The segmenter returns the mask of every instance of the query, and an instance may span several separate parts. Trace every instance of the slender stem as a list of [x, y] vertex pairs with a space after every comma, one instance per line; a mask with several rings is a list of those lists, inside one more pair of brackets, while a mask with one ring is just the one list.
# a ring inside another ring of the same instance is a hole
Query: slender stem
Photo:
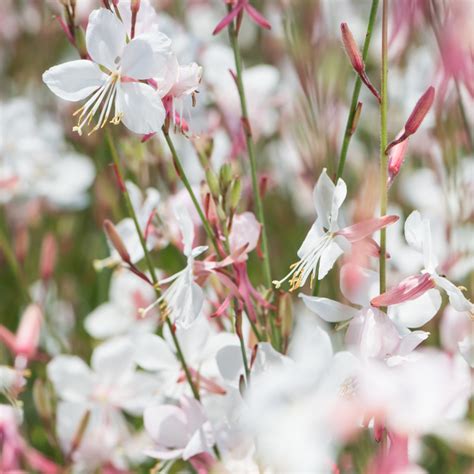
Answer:
[[4, 234], [2, 229], [0, 227], [0, 252], [2, 252], [16, 279], [18, 284], [18, 286], [24, 297], [27, 302], [31, 299], [28, 291], [24, 281], [22, 277], [22, 273], [17, 259], [13, 250], [10, 244], [8, 237]]
[[[343, 142], [339, 158], [339, 163], [335, 182], [341, 177], [343, 173], [349, 146], [353, 133], [353, 124], [355, 116], [362, 83], [360, 76], [358, 76], [354, 84], [349, 114], [346, 125]], [[367, 30], [363, 47], [362, 56], [364, 63], [367, 57], [379, 3], [379, 0], [372, 0]]]
[[163, 133], [168, 146], [172, 155], [173, 161], [180, 178], [188, 192], [202, 223], [208, 237], [211, 241], [217, 253], [219, 254], [219, 248], [213, 231], [209, 222], [204, 214], [197, 198], [187, 177], [169, 133], [163, 128]]
[[266, 230], [264, 212], [262, 200], [260, 194], [257, 176], [257, 170], [255, 152], [255, 148], [252, 136], [247, 106], [246, 96], [242, 78], [242, 61], [237, 40], [237, 33], [235, 24], [232, 21], [228, 28], [231, 46], [233, 50], [236, 70], [236, 81], [242, 112], [242, 119], [250, 165], [252, 185], [258, 219], [262, 227], [262, 241], [263, 267], [265, 283], [268, 288], [272, 288], [271, 270], [270, 265], [268, 242]]
[[[144, 237], [134, 209], [126, 186], [124, 186], [123, 193], [129, 214], [132, 218], [142, 247], [144, 252], [146, 263], [152, 279], [156, 293], [158, 298], [161, 297], [161, 291], [155, 269], [148, 251]], [[180, 361], [188, 383], [195, 399], [199, 401], [200, 397], [199, 393], [194, 383], [178, 340], [174, 331], [173, 325], [167, 316], [165, 321], [169, 328], [176, 350], [178, 358]], [[122, 183], [124, 182], [122, 169], [117, 150], [114, 143], [110, 130], [106, 128], [106, 136], [119, 179]]]
[[[388, 195], [387, 181], [388, 177], [387, 158], [385, 151], [387, 144], [387, 105], [388, 95], [387, 91], [388, 81], [388, 0], [383, 0], [382, 25], [382, 61], [381, 84], [380, 122], [380, 184], [381, 200], [380, 209], [381, 215], [385, 215], [387, 211]], [[380, 277], [379, 284], [381, 293], [385, 292], [386, 288], [386, 229], [380, 230], [380, 258], [379, 256]]]

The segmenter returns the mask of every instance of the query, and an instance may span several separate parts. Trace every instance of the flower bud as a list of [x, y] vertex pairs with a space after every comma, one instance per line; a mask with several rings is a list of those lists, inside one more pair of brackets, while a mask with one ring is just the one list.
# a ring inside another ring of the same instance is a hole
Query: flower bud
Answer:
[[409, 136], [415, 133], [421, 124], [431, 107], [434, 101], [435, 91], [434, 87], [430, 86], [427, 90], [421, 97], [418, 101], [414, 108], [405, 125], [405, 135]]
[[217, 177], [217, 176], [212, 169], [208, 168], [205, 173], [207, 183], [212, 196], [216, 199], [219, 197], [220, 192], [219, 181]]
[[44, 281], [48, 280], [52, 277], [56, 263], [57, 257], [57, 246], [56, 241], [54, 237], [50, 232], [44, 238], [42, 243], [40, 261], [40, 276]]
[[15, 351], [17, 355], [21, 355], [29, 359], [35, 355], [38, 347], [40, 335], [41, 325], [43, 318], [42, 312], [40, 308], [37, 304], [30, 304], [26, 309], [22, 316], [20, 324], [16, 334], [15, 343]]
[[219, 178], [220, 186], [221, 190], [225, 191], [230, 184], [232, 180], [232, 168], [230, 164], [226, 162], [220, 169]]
[[123, 242], [114, 225], [110, 220], [106, 219], [103, 224], [105, 232], [110, 242], [125, 263], [130, 263], [131, 259], [129, 254]]
[[395, 145], [391, 147], [388, 153], [388, 185], [390, 186], [396, 176], [397, 176], [404, 161], [408, 145], [408, 137], [406, 139]]
[[240, 178], [236, 178], [233, 182], [230, 189], [229, 202], [231, 209], [231, 210], [235, 211], [240, 201], [241, 197], [241, 182]]
[[363, 61], [362, 56], [351, 32], [347, 24], [342, 22], [340, 26], [341, 29], [343, 45], [346, 52], [354, 69], [358, 74], [362, 74], [365, 70], [365, 66]]
[[41, 418], [46, 419], [52, 419], [54, 412], [52, 404], [53, 397], [53, 393], [49, 384], [38, 377], [33, 384], [33, 400], [37, 411]]
[[285, 293], [280, 296], [278, 303], [278, 317], [281, 322], [281, 329], [283, 338], [287, 339], [290, 335], [292, 330], [293, 324], [293, 312], [291, 295], [289, 293]]

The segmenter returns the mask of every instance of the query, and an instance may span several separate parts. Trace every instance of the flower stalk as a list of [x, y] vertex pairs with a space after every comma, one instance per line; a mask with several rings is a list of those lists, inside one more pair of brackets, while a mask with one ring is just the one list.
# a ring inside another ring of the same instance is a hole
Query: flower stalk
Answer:
[[[355, 81], [352, 96], [350, 110], [346, 124], [343, 142], [339, 158], [339, 162], [335, 182], [342, 177], [346, 160], [348, 150], [351, 139], [354, 132], [353, 128], [357, 118], [356, 115], [358, 108], [358, 101], [362, 84], [361, 76], [358, 76]], [[362, 59], [365, 63], [367, 57], [374, 25], [378, 10], [379, 0], [372, 0], [367, 29], [362, 52]]]
[[[387, 184], [388, 176], [388, 170], [387, 155], [385, 151], [387, 147], [387, 121], [388, 95], [387, 91], [388, 83], [388, 0], [383, 0], [382, 13], [382, 39], [381, 84], [380, 121], [380, 193], [380, 212], [382, 216], [386, 214], [388, 201], [388, 188]], [[379, 281], [379, 287], [380, 293], [384, 293], [386, 289], [386, 228], [381, 228], [380, 233]]]

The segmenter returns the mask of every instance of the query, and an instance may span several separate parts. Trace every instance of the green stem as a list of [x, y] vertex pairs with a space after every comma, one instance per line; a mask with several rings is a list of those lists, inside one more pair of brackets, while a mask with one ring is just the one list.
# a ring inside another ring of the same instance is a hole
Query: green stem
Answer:
[[252, 136], [248, 112], [246, 96], [242, 78], [242, 61], [238, 45], [236, 28], [233, 22], [228, 27], [231, 46], [233, 51], [236, 70], [236, 80], [242, 112], [243, 126], [249, 158], [253, 193], [256, 207], [257, 217], [262, 227], [262, 241], [263, 267], [265, 283], [268, 288], [272, 288], [271, 270], [270, 265], [268, 242], [265, 223], [264, 211], [262, 201], [260, 194], [257, 176], [257, 170], [255, 152], [255, 148]]
[[[360, 92], [362, 84], [361, 78], [358, 75], [354, 85], [352, 96], [350, 110], [345, 129], [343, 142], [339, 158], [339, 163], [335, 181], [342, 177], [346, 160], [348, 149], [353, 133], [353, 124], [357, 107]], [[368, 24], [362, 54], [363, 61], [365, 62], [367, 57], [378, 8], [379, 0], [372, 0]]]
[[[126, 186], [123, 186], [123, 193], [129, 215], [132, 217], [141, 245], [143, 249], [147, 266], [151, 276], [158, 299], [162, 295], [155, 269], [148, 251], [141, 227], [140, 226], [127, 189]], [[178, 358], [180, 361], [188, 383], [195, 399], [199, 401], [200, 397], [199, 393], [193, 381], [183, 353], [178, 340], [174, 331], [173, 325], [167, 316], [165, 321], [170, 331], [176, 350]], [[119, 179], [121, 183], [124, 183], [123, 174], [121, 165], [116, 147], [109, 129], [106, 129], [106, 136]]]
[[[388, 81], [388, 0], [383, 0], [382, 25], [382, 61], [381, 84], [380, 124], [380, 187], [381, 197], [380, 212], [382, 216], [387, 213], [388, 194], [387, 181], [388, 177], [387, 156], [385, 152], [387, 145], [387, 105], [388, 95], [387, 91]], [[380, 230], [380, 250], [379, 265], [380, 275], [379, 284], [381, 293], [386, 292], [386, 229]]]
[[171, 138], [168, 132], [163, 128], [163, 133], [168, 146], [172, 155], [173, 161], [180, 179], [183, 183], [190, 197], [199, 216], [208, 237], [211, 241], [215, 250], [219, 255], [219, 248], [213, 231], [209, 222], [203, 212], [200, 204], [197, 198], [187, 177]]

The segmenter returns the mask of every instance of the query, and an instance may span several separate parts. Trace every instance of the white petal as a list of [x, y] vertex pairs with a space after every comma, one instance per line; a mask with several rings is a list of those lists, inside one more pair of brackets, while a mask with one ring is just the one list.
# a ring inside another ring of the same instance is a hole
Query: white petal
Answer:
[[159, 95], [151, 86], [137, 82], [130, 83], [121, 83], [117, 88], [117, 93], [116, 106], [123, 115], [122, 120], [125, 126], [135, 133], [143, 134], [147, 134], [159, 131], [164, 123], [165, 115], [165, 110], [161, 99]]
[[221, 375], [225, 380], [229, 381], [233, 381], [237, 380], [239, 376], [243, 371], [242, 353], [240, 347], [236, 345], [230, 345], [220, 349], [216, 355], [216, 360], [219, 371]]
[[332, 268], [337, 260], [344, 252], [343, 248], [335, 241], [341, 237], [338, 237], [330, 242], [328, 246], [323, 249], [320, 259], [319, 264], [318, 280], [322, 280]]
[[298, 295], [302, 298], [306, 306], [324, 320], [328, 322], [339, 322], [348, 320], [357, 316], [359, 311], [351, 307], [327, 298], [310, 296], [303, 294]]
[[429, 337], [430, 332], [420, 331], [413, 331], [403, 337], [397, 352], [398, 355], [402, 356], [406, 356], [412, 352], [420, 344]]
[[177, 327], [185, 329], [190, 327], [200, 314], [204, 301], [204, 293], [201, 287], [193, 281], [183, 297], [182, 305], [180, 309], [180, 314], [176, 316], [175, 322]]
[[140, 80], [150, 79], [156, 75], [158, 71], [158, 69], [154, 59], [153, 51], [149, 43], [143, 39], [135, 38], [127, 44], [124, 49], [121, 64], [121, 74], [124, 76]]
[[197, 429], [189, 441], [184, 451], [182, 456], [184, 461], [188, 459], [195, 455], [202, 453], [207, 452], [214, 442], [214, 438], [211, 424], [209, 422], [205, 423], [198, 430]]
[[189, 435], [187, 431], [186, 420], [183, 410], [176, 406], [168, 405], [154, 405], [146, 408], [144, 412], [144, 425], [146, 430], [152, 439], [157, 443], [162, 446], [170, 448], [179, 448], [183, 449], [187, 443]]
[[89, 55], [93, 61], [108, 68], [112, 72], [117, 70], [118, 64], [124, 48], [126, 44], [126, 32], [123, 24], [111, 11], [102, 8], [93, 11], [90, 15], [86, 33], [86, 44]]
[[419, 211], [414, 210], [406, 219], [404, 228], [405, 236], [407, 243], [414, 248], [420, 252], [424, 251], [423, 250], [423, 228], [422, 219]]
[[446, 291], [448, 295], [451, 305], [458, 311], [467, 311], [474, 315], [474, 305], [467, 299], [459, 288], [446, 278], [438, 276], [434, 276], [436, 284]]
[[133, 356], [134, 358], [134, 346], [126, 337], [120, 337], [122, 338], [112, 339], [98, 346], [94, 351], [91, 358], [91, 365], [93, 369], [103, 377], [107, 377], [113, 379], [120, 376], [129, 371], [134, 367]]
[[347, 193], [347, 188], [345, 182], [341, 179], [338, 180], [336, 186], [327, 175], [326, 169], [323, 169], [322, 173], [315, 187], [313, 194], [313, 198], [318, 217], [325, 228], [333, 230], [337, 227], [338, 216], [340, 207], [344, 201]]
[[474, 339], [471, 335], [467, 335], [463, 340], [459, 342], [458, 346], [461, 354], [471, 368], [474, 368]]
[[87, 60], [76, 60], [52, 67], [43, 73], [42, 77], [43, 81], [53, 93], [64, 100], [73, 101], [79, 101], [89, 96], [105, 82], [108, 76], [100, 70], [98, 66], [91, 61]]
[[159, 336], [152, 334], [143, 334], [136, 339], [135, 362], [141, 367], [147, 370], [153, 371], [168, 370], [179, 370], [179, 365], [167, 342]]
[[59, 397], [65, 400], [78, 402], [86, 400], [87, 396], [92, 389], [93, 377], [89, 368], [81, 358], [74, 356], [61, 355], [56, 357], [48, 364], [47, 369], [48, 376], [52, 383]]
[[92, 337], [99, 339], [103, 339], [121, 334], [133, 323], [133, 321], [128, 314], [112, 303], [104, 303], [96, 308], [93, 312], [88, 315], [84, 323], [86, 330]]
[[437, 289], [430, 289], [418, 298], [403, 303], [390, 306], [388, 310], [390, 316], [396, 324], [406, 328], [417, 328], [422, 326], [431, 320], [437, 313], [441, 305], [441, 295]]
[[299, 249], [297, 253], [299, 258], [303, 258], [306, 253], [307, 253], [317, 246], [320, 239], [324, 236], [324, 232], [322, 228], [319, 224], [318, 219], [312, 226], [309, 231]]
[[345, 298], [352, 303], [362, 306], [367, 306], [371, 298], [378, 294], [379, 277], [377, 272], [368, 269], [352, 263], [348, 263], [341, 268], [340, 277], [340, 285], [341, 291]]

